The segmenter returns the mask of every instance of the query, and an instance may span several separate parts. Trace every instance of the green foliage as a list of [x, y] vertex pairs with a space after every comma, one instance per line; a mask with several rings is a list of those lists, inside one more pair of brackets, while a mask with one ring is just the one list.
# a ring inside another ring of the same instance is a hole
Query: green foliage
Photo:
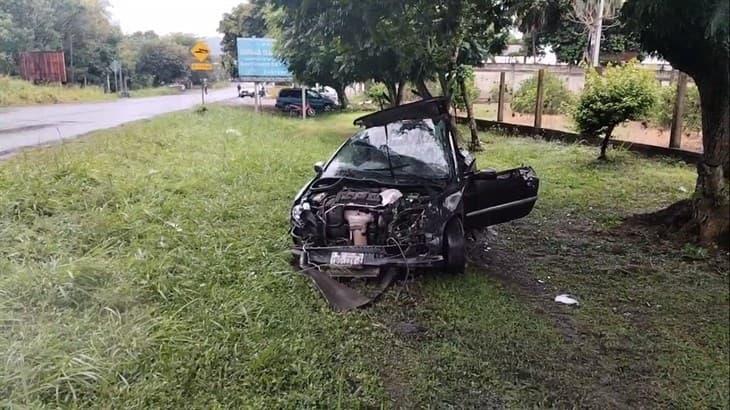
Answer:
[[[568, 113], [576, 100], [573, 95], [559, 78], [550, 72], [545, 72], [544, 81], [544, 95], [543, 114], [561, 114]], [[534, 113], [537, 94], [537, 74], [521, 83], [519, 87], [512, 97], [511, 102], [511, 107], [514, 112], [525, 113]]]
[[219, 25], [218, 32], [223, 33], [223, 38], [221, 43], [224, 54], [223, 59], [223, 64], [228, 70], [230, 75], [237, 76], [237, 38], [242, 37], [264, 37], [268, 34], [269, 28], [267, 24], [266, 14], [267, 0], [252, 0], [252, 1], [240, 4], [236, 6], [228, 13], [224, 13]]
[[[671, 126], [674, 113], [674, 108], [676, 97], [676, 86], [662, 86], [659, 89], [657, 102], [650, 115], [653, 122], [662, 127], [667, 128]], [[688, 84], [687, 91], [685, 97], [683, 121], [684, 130], [689, 131], [700, 131], [702, 127], [702, 116], [698, 90], [696, 86]]]
[[[470, 102], [474, 103], [480, 94], [480, 89], [476, 86], [475, 75], [473, 68], [469, 66], [462, 66], [459, 75], [463, 75], [467, 91], [467, 95]], [[466, 106], [464, 102], [463, 94], [460, 87], [455, 86], [452, 92], [453, 103], [459, 110], [465, 110]]]
[[608, 66], [602, 76], [591, 69], [587, 74], [585, 88], [579, 99], [574, 115], [574, 119], [580, 132], [588, 134], [595, 134], [609, 132], [618, 125], [626, 121], [639, 119], [647, 115], [653, 107], [656, 101], [657, 84], [653, 72], [640, 68], [634, 61], [624, 65], [616, 66]]
[[[116, 49], [122, 37], [119, 28], [113, 25], [108, 17], [107, 2], [103, 0], [0, 0], [0, 73], [17, 74], [17, 59], [20, 52], [43, 50], [63, 50], [65, 54], [69, 81], [81, 82], [85, 81], [101, 85], [105, 82], [109, 65], [116, 55]], [[70, 51], [73, 46], [73, 59]]]
[[185, 79], [189, 75], [188, 60], [189, 50], [185, 47], [168, 41], [160, 40], [147, 42], [141, 47], [135, 67], [135, 72], [139, 75], [145, 75], [153, 77], [153, 85], [157, 86], [163, 84], [167, 84], [179, 80]]
[[29, 82], [22, 80], [0, 75], [0, 106], [28, 105], [29, 104], [48, 104], [68, 102], [75, 102], [98, 101], [116, 97], [112, 94], [104, 94], [104, 90], [96, 86], [81, 87], [75, 86], [66, 86], [60, 87], [56, 85], [47, 86], [35, 85]]
[[[311, 39], [321, 51], [310, 55], [327, 54], [327, 61], [334, 61], [335, 72], [360, 81], [371, 80], [384, 83], [392, 101], [397, 104], [406, 83], [422, 84], [436, 78], [443, 93], [449, 96], [454, 87], [458, 68], [462, 65], [475, 65], [485, 59], [487, 55], [499, 52], [504, 46], [510, 21], [508, 2], [500, 0], [441, 1], [412, 0], [400, 2], [329, 0], [315, 2], [299, 0], [273, 0], [275, 7], [284, 14], [278, 26], [284, 33], [279, 49], [281, 53], [299, 53], [291, 48], [306, 50], [311, 45], [306, 42]], [[311, 65], [316, 65], [320, 58], [315, 58]], [[319, 36], [327, 41], [318, 41]]]
[[381, 83], [375, 83], [370, 86], [366, 91], [366, 96], [374, 101], [378, 106], [381, 109], [390, 105], [391, 101], [389, 96], [388, 91], [385, 85]]
[[[498, 103], [499, 99], [499, 83], [495, 83], [492, 87], [489, 92], [489, 102], [494, 103]], [[511, 86], [505, 85], [504, 100], [505, 103], [509, 103], [512, 101], [512, 97], [514, 93]]]
[[[526, 47], [527, 55], [541, 54], [548, 45], [556, 55], [558, 61], [573, 64], [578, 64], [582, 62], [587, 51], [588, 41], [585, 28], [570, 15], [573, 11], [572, 0], [518, 0], [515, 5], [517, 21], [517, 26], [524, 34], [523, 43]], [[641, 49], [637, 36], [629, 30], [621, 15], [611, 21], [606, 21], [602, 34], [601, 54], [608, 55], [614, 55], [629, 52], [639, 53]]]

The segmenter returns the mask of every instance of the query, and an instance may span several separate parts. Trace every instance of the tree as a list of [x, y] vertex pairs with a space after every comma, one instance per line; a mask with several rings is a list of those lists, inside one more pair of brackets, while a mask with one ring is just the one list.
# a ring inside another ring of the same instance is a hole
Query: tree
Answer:
[[[584, 61], [588, 52], [590, 45], [582, 26], [570, 20], [564, 19], [553, 30], [547, 31], [541, 36], [538, 43], [543, 46], [549, 45], [555, 54], [558, 61], [570, 64], [577, 65]], [[613, 23], [603, 29], [599, 52], [604, 55], [617, 55], [629, 53], [641, 58], [641, 46], [636, 35], [628, 31], [625, 22], [616, 19]]]
[[528, 51], [528, 55], [536, 56], [540, 54], [539, 46], [540, 42], [539, 39], [548, 26], [552, 26], [557, 19], [560, 11], [560, 3], [556, 0], [522, 0], [517, 2], [515, 8], [517, 28], [524, 34], [523, 38], [526, 43]]
[[71, 81], [84, 79], [90, 82], [99, 84], [104, 82], [109, 64], [115, 57], [118, 44], [122, 36], [120, 30], [110, 22], [107, 2], [103, 0], [0, 0], [0, 66], [0, 70], [8, 74], [16, 74], [18, 53], [29, 51], [65, 51], [67, 69]]
[[621, 7], [623, 0], [571, 0], [572, 4], [572, 8], [570, 14], [571, 19], [583, 26], [584, 32], [587, 36], [589, 46], [586, 51], [585, 60], [591, 62], [593, 66], [598, 66], [599, 62], [600, 46], [602, 35], [604, 19], [611, 20], [615, 17]]
[[652, 72], [639, 68], [636, 63], [632, 62], [621, 66], [609, 66], [602, 76], [592, 69], [587, 73], [586, 84], [574, 114], [574, 119], [581, 133], [596, 135], [602, 133], [604, 137], [601, 148], [599, 159], [606, 159], [606, 150], [610, 139], [615, 127], [626, 121], [639, 119], [647, 115], [655, 104], [657, 86], [656, 81]]
[[267, 4], [266, 0], [252, 0], [248, 3], [242, 3], [232, 9], [231, 12], [224, 14], [219, 24], [218, 32], [224, 34], [221, 43], [224, 55], [223, 58], [223, 64], [229, 71], [233, 75], [237, 75], [237, 38], [242, 37], [266, 37], [268, 30], [266, 16], [266, 10]]
[[698, 87], [701, 102], [702, 118], [703, 153], [697, 166], [698, 178], [691, 206], [687, 210], [692, 213], [690, 221], [683, 229], [688, 230], [697, 228], [700, 243], [708, 245], [728, 237], [730, 230], [730, 12], [728, 0], [696, 0], [691, 2], [683, 0], [629, 0], [624, 7], [623, 12], [636, 30], [644, 47], [648, 50], [656, 52], [670, 62], [673, 67], [686, 73], [693, 78]]
[[188, 62], [188, 50], [184, 47], [167, 41], [159, 40], [146, 42], [140, 49], [135, 69], [137, 73], [152, 76], [154, 85], [159, 85], [173, 82], [180, 79], [186, 78], [189, 74], [187, 60]]
[[[441, 87], [441, 93], [451, 100], [455, 89], [466, 87], [463, 65], [480, 65], [487, 55], [505, 48], [508, 27], [511, 22], [508, 6], [510, 2], [502, 0], [416, 0], [385, 2], [374, 0], [363, 0], [355, 2], [344, 0], [307, 1], [303, 0], [273, 0], [274, 6], [286, 16], [279, 26], [287, 42], [279, 49], [286, 59], [293, 62], [293, 54], [301, 54], [303, 61], [308, 56], [327, 57], [331, 77], [339, 76], [360, 81], [373, 80], [384, 84], [392, 104], [397, 106], [401, 102], [407, 80], [415, 83], [420, 96], [431, 96], [425, 81], [437, 79]], [[306, 61], [291, 65], [293, 71], [302, 72], [301, 66], [310, 71], [321, 58], [316, 57], [308, 65]], [[478, 136], [474, 122], [470, 121], [473, 147], [478, 147]], [[311, 50], [313, 43], [318, 50]]]

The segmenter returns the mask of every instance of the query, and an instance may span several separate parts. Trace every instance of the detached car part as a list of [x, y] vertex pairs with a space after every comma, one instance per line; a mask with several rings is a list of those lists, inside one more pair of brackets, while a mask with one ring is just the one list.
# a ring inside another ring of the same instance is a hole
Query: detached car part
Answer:
[[[443, 98], [433, 98], [381, 111], [354, 120], [363, 129], [345, 142], [325, 164], [315, 164], [316, 175], [296, 196], [291, 211], [291, 233], [294, 243], [293, 253], [298, 256], [303, 269], [311, 273], [313, 269], [329, 277], [374, 277], [387, 268], [439, 268], [451, 271], [463, 271], [466, 262], [464, 232], [521, 218], [529, 214], [537, 200], [539, 180], [532, 167], [522, 167], [498, 172], [490, 169], [477, 171], [475, 161], [469, 154], [458, 149], [448, 112], [448, 101]], [[333, 306], [361, 306], [363, 300], [347, 292], [323, 292]], [[334, 290], [335, 285], [319, 276], [314, 281], [322, 291], [322, 285]]]

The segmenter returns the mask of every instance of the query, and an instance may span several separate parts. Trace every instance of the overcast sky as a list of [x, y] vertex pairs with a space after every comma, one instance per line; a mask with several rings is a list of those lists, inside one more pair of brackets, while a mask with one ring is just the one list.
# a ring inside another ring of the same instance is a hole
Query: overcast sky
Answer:
[[224, 12], [228, 12], [235, 6], [246, 1], [244, 0], [200, 0], [196, 1], [182, 0], [110, 0], [112, 17], [113, 21], [119, 24], [124, 33], [132, 33], [136, 31], [142, 31], [153, 30], [159, 34], [165, 34], [173, 32], [181, 32], [194, 34], [200, 36], [216, 36], [218, 25]]

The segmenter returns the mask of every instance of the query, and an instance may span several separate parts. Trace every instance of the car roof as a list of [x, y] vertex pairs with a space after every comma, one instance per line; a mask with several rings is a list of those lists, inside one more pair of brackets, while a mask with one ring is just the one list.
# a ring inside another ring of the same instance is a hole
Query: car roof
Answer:
[[449, 114], [449, 106], [447, 97], [435, 97], [383, 110], [357, 118], [354, 122], [355, 125], [369, 127], [381, 126], [398, 121], [407, 120], [432, 119], [444, 116]]

